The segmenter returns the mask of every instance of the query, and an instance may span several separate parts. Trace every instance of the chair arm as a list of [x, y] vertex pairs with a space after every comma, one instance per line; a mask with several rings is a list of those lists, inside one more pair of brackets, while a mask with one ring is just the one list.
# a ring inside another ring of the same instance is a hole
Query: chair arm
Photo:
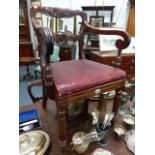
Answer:
[[105, 28], [103, 29], [94, 27], [90, 25], [87, 21], [84, 21], [84, 28], [87, 32], [91, 32], [96, 34], [105, 35], [115, 35], [120, 36], [124, 39], [122, 40], [123, 39], [118, 39], [116, 40], [116, 44], [115, 44], [117, 48], [119, 53], [118, 52], [119, 56], [121, 54], [121, 50], [127, 48], [129, 46], [131, 39], [128, 34], [124, 31], [115, 29], [116, 28], [107, 28], [109, 29]]
[[41, 79], [37, 79], [39, 80], [32, 81], [28, 83], [27, 88], [28, 93], [31, 98], [33, 102], [36, 102], [42, 99], [42, 97], [35, 97], [32, 92], [32, 87], [37, 86], [42, 86], [42, 82]]

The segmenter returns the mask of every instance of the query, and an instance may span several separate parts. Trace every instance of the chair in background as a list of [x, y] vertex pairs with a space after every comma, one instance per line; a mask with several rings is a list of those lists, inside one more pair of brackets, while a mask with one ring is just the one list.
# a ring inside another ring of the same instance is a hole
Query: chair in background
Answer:
[[[41, 54], [42, 84], [43, 86], [43, 107], [46, 107], [47, 98], [55, 100], [57, 109], [58, 122], [59, 130], [59, 138], [61, 146], [64, 147], [66, 144], [67, 131], [66, 116], [68, 105], [72, 103], [76, 103], [78, 101], [87, 99], [97, 94], [101, 94], [108, 91], [113, 90], [117, 91], [115, 96], [113, 110], [116, 114], [120, 103], [119, 100], [119, 90], [123, 88], [126, 78], [126, 73], [118, 68], [98, 63], [85, 59], [83, 52], [84, 31], [88, 31], [92, 33], [100, 34], [115, 35], [121, 36], [123, 38], [116, 41], [116, 46], [118, 49], [118, 55], [116, 56], [115, 67], [121, 63], [121, 50], [125, 48], [129, 45], [130, 41], [128, 34], [122, 31], [118, 30], [101, 30], [98, 28], [93, 27], [87, 23], [87, 17], [85, 13], [81, 11], [65, 9], [58, 8], [46, 7], [34, 6], [31, 10], [32, 23], [35, 31], [38, 38], [39, 47], [39, 51]], [[59, 18], [68, 18], [76, 16], [80, 16], [82, 19], [80, 32], [75, 35], [69, 35], [61, 34], [63, 35], [56, 34], [52, 32], [46, 27], [38, 27], [37, 23], [35, 23], [34, 16], [38, 12], [48, 16]], [[54, 47], [54, 43], [62, 41], [65, 40], [79, 41], [79, 60], [63, 61], [56, 63], [50, 63], [50, 55], [52, 55]]]

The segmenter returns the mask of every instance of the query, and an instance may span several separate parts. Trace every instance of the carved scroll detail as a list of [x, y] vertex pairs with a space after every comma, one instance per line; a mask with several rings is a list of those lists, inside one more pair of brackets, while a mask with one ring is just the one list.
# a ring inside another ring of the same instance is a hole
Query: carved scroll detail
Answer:
[[49, 86], [53, 85], [52, 78], [52, 70], [50, 66], [50, 55], [54, 54], [53, 53], [53, 48], [54, 46], [53, 39], [51, 31], [47, 28], [37, 28], [36, 31], [38, 37], [39, 47], [38, 49], [41, 56], [41, 61], [42, 75], [43, 85]]
[[117, 47], [118, 51], [116, 59], [112, 63], [115, 67], [119, 67], [121, 64], [121, 55], [122, 49], [124, 49], [128, 47], [130, 43], [131, 40], [129, 36], [126, 32], [120, 30], [108, 29], [100, 29], [92, 26], [87, 23], [87, 21], [84, 21], [84, 29], [88, 31], [89, 32], [91, 32], [96, 34], [111, 35], [115, 35], [120, 36], [124, 39], [117, 39], [115, 45]]
[[35, 5], [35, 6], [32, 7], [31, 11], [31, 15], [33, 16], [37, 13], [41, 13], [47, 15], [47, 16], [51, 16], [61, 18], [67, 18], [79, 15], [80, 16], [81, 16], [83, 20], [87, 20], [87, 16], [85, 12], [77, 10], [73, 10], [62, 8], [64, 9], [56, 7], [51, 8], [53, 7], [43, 7]]
[[[102, 30], [98, 28], [92, 26], [87, 23], [87, 21], [84, 21], [84, 25], [86, 26], [84, 26], [87, 31], [97, 34], [110, 35], [115, 35], [123, 37], [123, 40], [121, 39], [116, 40], [116, 47], [117, 47], [119, 51], [120, 53], [121, 52], [122, 49], [124, 49], [129, 46], [131, 40], [129, 36], [126, 32], [120, 30], [108, 29]], [[121, 54], [119, 53], [119, 55]]]

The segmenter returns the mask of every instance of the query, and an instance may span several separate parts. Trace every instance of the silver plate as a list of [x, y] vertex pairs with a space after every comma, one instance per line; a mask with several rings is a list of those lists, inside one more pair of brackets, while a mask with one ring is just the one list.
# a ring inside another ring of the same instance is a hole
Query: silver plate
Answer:
[[125, 124], [134, 125], [135, 123], [135, 117], [131, 115], [125, 115], [122, 117], [123, 121], [123, 122], [127, 123]]
[[135, 130], [131, 130], [128, 132], [126, 132], [125, 137], [125, 141], [129, 150], [134, 153], [135, 153]]
[[114, 154], [108, 151], [101, 148], [97, 148], [93, 153], [90, 154], [93, 155], [114, 155]]

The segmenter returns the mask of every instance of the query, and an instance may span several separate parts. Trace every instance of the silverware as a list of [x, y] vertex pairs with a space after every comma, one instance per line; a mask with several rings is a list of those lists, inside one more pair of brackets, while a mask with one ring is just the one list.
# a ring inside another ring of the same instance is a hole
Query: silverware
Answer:
[[111, 112], [109, 115], [109, 117], [105, 125], [105, 128], [110, 125], [111, 121], [114, 117], [114, 112]]
[[83, 137], [83, 141], [89, 142], [89, 143], [93, 141], [99, 141], [100, 140], [99, 133], [95, 130], [97, 129], [94, 129], [88, 133]]
[[38, 122], [38, 119], [36, 119], [26, 122], [20, 124], [19, 127], [22, 127], [23, 125], [23, 127], [27, 125], [32, 124]]
[[109, 118], [110, 112], [108, 112], [110, 111], [106, 112], [104, 121], [102, 125], [102, 129], [106, 128], [105, 127], [105, 123], [106, 124]]
[[105, 119], [102, 125], [102, 129], [105, 129], [109, 124], [110, 126], [110, 123], [114, 116], [114, 112], [112, 112], [108, 111], [105, 116]]
[[27, 131], [28, 131], [34, 128], [34, 124], [30, 124], [30, 125], [25, 126], [21, 128], [19, 128], [19, 132], [20, 130]]

